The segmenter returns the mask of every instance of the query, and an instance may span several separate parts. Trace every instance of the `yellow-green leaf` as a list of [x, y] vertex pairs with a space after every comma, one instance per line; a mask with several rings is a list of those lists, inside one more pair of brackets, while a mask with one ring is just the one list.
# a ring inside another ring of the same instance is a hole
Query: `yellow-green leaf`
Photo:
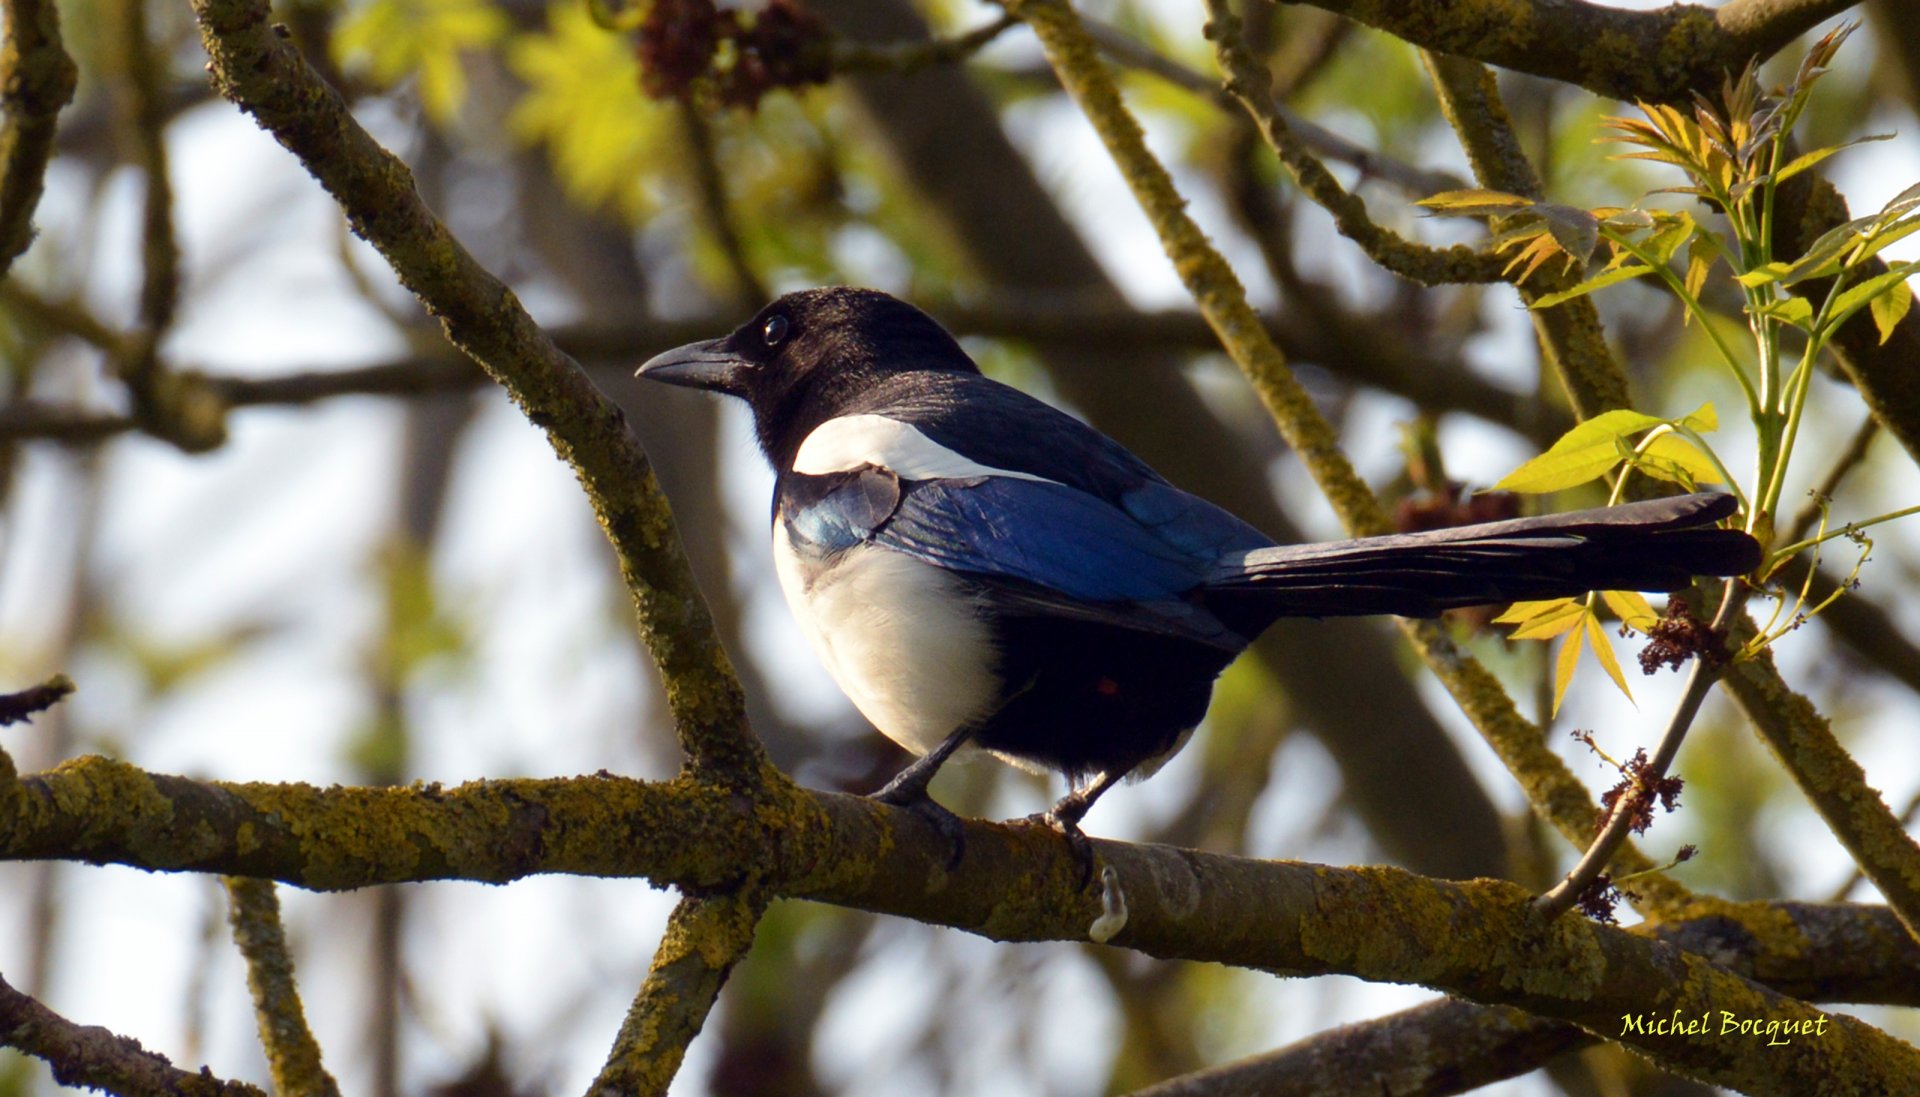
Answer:
[[1660, 619], [1642, 593], [1627, 591], [1601, 591], [1600, 596], [1603, 601], [1622, 621], [1627, 627], [1643, 633]]
[[1589, 612], [1585, 606], [1569, 599], [1566, 605], [1557, 610], [1543, 614], [1514, 630], [1508, 637], [1513, 640], [1549, 639], [1575, 629]]
[[1533, 200], [1522, 196], [1488, 189], [1473, 188], [1443, 192], [1420, 200], [1417, 204], [1447, 216], [1485, 216], [1511, 213], [1534, 205]]
[[1492, 623], [1520, 623], [1554, 611], [1564, 606], [1572, 604], [1574, 600], [1568, 597], [1554, 599], [1513, 602], [1507, 610], [1492, 619]]
[[1602, 667], [1620, 690], [1631, 701], [1632, 695], [1607, 637], [1597, 618], [1587, 616], [1585, 634], [1591, 642], [1594, 652]]
[[1497, 489], [1531, 493], [1542, 493], [1560, 490], [1596, 479], [1611, 470], [1623, 457], [1622, 439], [1661, 423], [1660, 419], [1627, 409], [1616, 409], [1580, 423], [1566, 433], [1545, 453], [1525, 463], [1496, 484]]
[[1566, 692], [1574, 676], [1585, 635], [1584, 631], [1573, 631], [1563, 642], [1556, 657], [1552, 711], [1556, 715]]
[[1641, 263], [1610, 269], [1567, 290], [1546, 295], [1532, 302], [1528, 307], [1535, 310], [1552, 307], [1612, 285], [1652, 273], [1653, 268]]
[[340, 23], [330, 44], [334, 56], [343, 66], [363, 70], [376, 82], [387, 87], [417, 74], [421, 104], [433, 120], [444, 123], [455, 118], [467, 94], [463, 53], [489, 46], [503, 37], [509, 27], [505, 14], [485, 0], [372, 0], [355, 8]]
[[[1676, 433], [1667, 433], [1655, 438], [1638, 452], [1637, 460], [1647, 472], [1684, 483], [1721, 483], [1722, 478], [1717, 467], [1690, 439]], [[1662, 465], [1675, 466], [1686, 474], [1686, 478], [1664, 475]]]
[[1736, 281], [1743, 286], [1750, 288], [1780, 280], [1788, 275], [1793, 268], [1787, 262], [1775, 261], [1763, 265], [1736, 276]]
[[1909, 284], [1900, 281], [1889, 291], [1872, 298], [1869, 307], [1880, 338], [1879, 342], [1884, 345], [1892, 335], [1896, 327], [1909, 311], [1913, 301], [1913, 294]]
[[1812, 304], [1808, 299], [1801, 297], [1787, 297], [1768, 302], [1757, 310], [1760, 314], [1774, 317], [1792, 325], [1805, 328], [1810, 323], [1812, 315]]
[[1831, 310], [1832, 319], [1837, 324], [1881, 294], [1890, 291], [1892, 287], [1902, 284], [1920, 265], [1913, 263], [1900, 263], [1883, 273], [1844, 291], [1833, 303]]
[[1680, 419], [1680, 425], [1699, 433], [1709, 433], [1717, 430], [1718, 425], [1716, 409], [1712, 401], [1704, 402], [1697, 410]]

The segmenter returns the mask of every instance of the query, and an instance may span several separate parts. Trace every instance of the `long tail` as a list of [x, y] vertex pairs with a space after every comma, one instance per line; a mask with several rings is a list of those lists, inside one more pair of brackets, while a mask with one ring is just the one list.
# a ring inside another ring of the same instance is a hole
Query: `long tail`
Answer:
[[1761, 561], [1761, 546], [1747, 533], [1714, 526], [1738, 507], [1731, 494], [1703, 493], [1603, 508], [1417, 533], [1254, 550], [1223, 560], [1202, 587], [1205, 604], [1230, 625], [1250, 625], [1253, 635], [1277, 617], [1388, 614], [1426, 618], [1452, 608], [1574, 595], [1594, 590], [1672, 591], [1686, 586], [1695, 575], [1736, 575], [1752, 570]]

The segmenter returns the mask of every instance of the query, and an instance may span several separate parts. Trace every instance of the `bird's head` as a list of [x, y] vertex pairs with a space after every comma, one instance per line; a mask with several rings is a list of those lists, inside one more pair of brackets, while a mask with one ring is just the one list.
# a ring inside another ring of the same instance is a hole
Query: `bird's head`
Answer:
[[729, 335], [676, 348], [653, 357], [637, 370], [638, 377], [740, 397], [752, 408], [762, 447], [775, 463], [816, 425], [845, 412], [865, 392], [888, 376], [919, 371], [977, 372], [977, 367], [948, 332], [921, 310], [880, 291], [850, 287], [831, 287], [793, 292], [778, 298]]

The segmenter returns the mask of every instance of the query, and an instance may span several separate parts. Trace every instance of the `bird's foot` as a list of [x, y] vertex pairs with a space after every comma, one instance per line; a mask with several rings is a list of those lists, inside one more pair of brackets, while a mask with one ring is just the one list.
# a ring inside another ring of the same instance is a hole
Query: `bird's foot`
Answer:
[[902, 783], [898, 778], [882, 789], [870, 795], [869, 799], [903, 809], [924, 820], [947, 843], [949, 850], [944, 866], [949, 870], [957, 868], [965, 853], [964, 824], [958, 816], [935, 801], [927, 794], [925, 786], [898, 788]]
[[1079, 813], [1063, 811], [1061, 804], [1056, 804], [1054, 808], [1028, 817], [1029, 822], [1048, 827], [1060, 833], [1066, 840], [1080, 870], [1079, 887], [1084, 890], [1092, 881], [1097, 859], [1090, 841], [1079, 826]]

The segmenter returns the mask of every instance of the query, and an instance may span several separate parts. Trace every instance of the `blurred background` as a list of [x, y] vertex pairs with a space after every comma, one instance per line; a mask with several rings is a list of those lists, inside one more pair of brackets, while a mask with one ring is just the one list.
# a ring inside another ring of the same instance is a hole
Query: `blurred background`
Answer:
[[[210, 90], [187, 5], [65, 0], [59, 10], [83, 82], [62, 120], [35, 243], [0, 284], [0, 686], [14, 690], [64, 669], [80, 693], [5, 741], [24, 772], [92, 751], [199, 778], [358, 784], [612, 771], [664, 778], [678, 759], [612, 558], [575, 483], [536, 431], [460, 357], [292, 158]], [[830, 685], [787, 616], [767, 560], [768, 476], [737, 407], [629, 378], [652, 352], [731, 329], [774, 293], [824, 283], [872, 284], [917, 302], [950, 325], [987, 372], [1083, 415], [1165, 472], [1283, 540], [1339, 536], [1337, 525], [1191, 307], [1144, 218], [1022, 27], [966, 56], [923, 65], [893, 45], [988, 27], [999, 10], [965, 0], [810, 0], [848, 60], [830, 84], [697, 109], [645, 93], [631, 36], [604, 30], [581, 4], [512, 0], [293, 0], [275, 11], [458, 234], [625, 408], [657, 467], [771, 753], [806, 785], [869, 792], [905, 762]], [[1123, 1091], [1426, 1000], [1430, 992], [1337, 979], [1292, 980], [1076, 945], [1001, 945], [942, 929], [788, 901], [775, 905], [674, 1088], [682, 1094], [1094, 1094]], [[1571, 423], [1510, 286], [1417, 289], [1375, 268], [1287, 185], [1242, 116], [1219, 105], [1199, 5], [1164, 0], [1088, 0], [1152, 141], [1375, 487], [1419, 510], [1451, 483], [1483, 489]], [[1284, 624], [1225, 675], [1202, 733], [1157, 778], [1110, 794], [1086, 822], [1090, 834], [1252, 854], [1546, 883], [1575, 852], [1531, 818], [1515, 784], [1383, 622]], [[347, 1091], [369, 1094], [576, 1093], [591, 1079], [646, 968], [673, 897], [636, 882], [542, 877], [499, 888], [457, 883], [283, 897], [310, 1018]], [[217, 881], [60, 864], [0, 864], [0, 972], [62, 1013], [227, 1077], [266, 1077]], [[1410, 202], [1470, 178], [1413, 47], [1308, 7], [1258, 5], [1245, 12], [1284, 101], [1378, 220], [1430, 241], [1474, 240], [1472, 226], [1423, 219]], [[1873, 898], [1842, 851], [1728, 705], [1714, 698], [1679, 761], [1684, 805], [1644, 840], [1656, 860], [1697, 843], [1684, 882], [1728, 897]], [[1897, 812], [1920, 795], [1920, 526], [1880, 527], [1860, 593], [1777, 648], [1787, 680], [1815, 700]], [[1809, 148], [1873, 132], [1898, 135], [1826, 163], [1858, 215], [1920, 180], [1920, 13], [1897, 0], [1872, 0], [1804, 124]], [[1503, 74], [1502, 90], [1554, 201], [1623, 204], [1678, 180], [1594, 143], [1601, 118], [1628, 109], [1564, 85]], [[1667, 416], [1738, 398], [1673, 300], [1636, 283], [1598, 298], [1640, 409]], [[1814, 396], [1793, 499], [1856, 441], [1867, 455], [1834, 499], [1837, 522], [1911, 505], [1920, 479], [1897, 443], [1857, 433], [1865, 413], [1851, 388], [1828, 382]], [[1678, 676], [1634, 677], [1629, 701], [1589, 665], [1547, 735], [1597, 791], [1616, 777], [1568, 733], [1588, 728], [1615, 758], [1652, 743], [1678, 691]], [[1697, 1092], [1614, 1052], [1592, 1051], [1488, 1091], [1523, 1095]], [[964, 813], [1010, 818], [1045, 808], [1060, 789], [987, 760], [946, 768], [934, 795]], [[132, 362], [196, 381], [231, 410], [177, 431], [152, 432], [121, 380]], [[1457, 623], [1527, 711], [1548, 720], [1550, 653]], [[0, 1050], [0, 1096], [53, 1091], [44, 1066]], [[1912, 1011], [1862, 1011], [1907, 1040], [1920, 1036]], [[1723, 414], [1722, 453], [1743, 454], [1738, 424]]]

